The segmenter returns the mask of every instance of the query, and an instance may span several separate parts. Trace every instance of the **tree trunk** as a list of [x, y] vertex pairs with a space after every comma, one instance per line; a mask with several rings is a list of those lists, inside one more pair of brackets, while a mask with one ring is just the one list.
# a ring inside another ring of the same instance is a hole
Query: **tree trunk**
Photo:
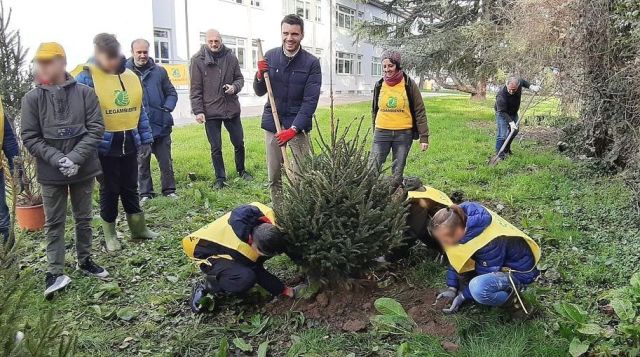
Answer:
[[471, 93], [471, 99], [475, 101], [485, 101], [486, 99], [487, 87], [487, 83], [486, 79], [482, 78], [477, 81], [475, 93]]
[[420, 74], [419, 77], [419, 87], [421, 90], [425, 88], [424, 87], [426, 76], [425, 74]]

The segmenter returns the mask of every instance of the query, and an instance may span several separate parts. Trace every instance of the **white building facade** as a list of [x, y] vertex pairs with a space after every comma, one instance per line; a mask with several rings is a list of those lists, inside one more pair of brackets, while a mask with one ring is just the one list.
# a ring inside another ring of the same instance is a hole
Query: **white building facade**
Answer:
[[[198, 51], [204, 42], [204, 32], [213, 27], [223, 35], [223, 43], [234, 51], [239, 60], [246, 83], [241, 93], [245, 103], [253, 96], [251, 82], [256, 70], [257, 52], [257, 41], [262, 40], [264, 50], [280, 46], [280, 22], [285, 14], [296, 13], [305, 19], [305, 36], [302, 44], [305, 49], [320, 58], [323, 75], [322, 96], [328, 95], [331, 71], [333, 75], [334, 92], [338, 94], [368, 94], [382, 74], [380, 55], [383, 50], [363, 41], [357, 41], [352, 32], [358, 21], [395, 22], [395, 15], [388, 15], [382, 8], [382, 3], [375, 0], [364, 3], [353, 0], [120, 0], [98, 1], [74, 0], [4, 0], [5, 8], [12, 8], [12, 27], [19, 29], [31, 57], [39, 42], [52, 41], [60, 42], [66, 49], [70, 68], [87, 60], [93, 52], [92, 40], [96, 33], [106, 32], [115, 34], [122, 44], [125, 55], [129, 55], [129, 43], [136, 38], [145, 38], [152, 44], [151, 53], [158, 63], [187, 64], [192, 55]], [[188, 113], [187, 88], [181, 88], [181, 115]], [[330, 16], [334, 16], [334, 29], [330, 29]]]

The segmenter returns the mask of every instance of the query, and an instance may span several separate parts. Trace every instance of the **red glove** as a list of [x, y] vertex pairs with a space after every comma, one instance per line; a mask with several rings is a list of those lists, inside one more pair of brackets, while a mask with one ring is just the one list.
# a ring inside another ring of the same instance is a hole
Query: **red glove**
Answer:
[[297, 132], [294, 128], [290, 128], [277, 133], [275, 136], [278, 142], [279, 146], [282, 146], [287, 145], [285, 144], [296, 136]]
[[262, 80], [264, 71], [265, 72], [268, 72], [269, 68], [269, 66], [265, 58], [257, 62], [258, 72], [257, 70], [256, 77], [260, 80]]

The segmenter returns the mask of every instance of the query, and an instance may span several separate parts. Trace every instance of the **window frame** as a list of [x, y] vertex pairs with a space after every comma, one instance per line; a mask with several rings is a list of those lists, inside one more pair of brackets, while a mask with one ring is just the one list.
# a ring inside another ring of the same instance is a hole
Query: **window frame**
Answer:
[[[157, 63], [163, 63], [167, 64], [171, 62], [172, 56], [171, 29], [165, 28], [155, 27], [153, 28], [154, 34], [153, 44], [154, 52], [154, 61]], [[162, 49], [161, 44], [166, 42], [167, 57], [162, 56]], [[162, 36], [156, 35], [161, 32], [165, 32], [166, 36]]]

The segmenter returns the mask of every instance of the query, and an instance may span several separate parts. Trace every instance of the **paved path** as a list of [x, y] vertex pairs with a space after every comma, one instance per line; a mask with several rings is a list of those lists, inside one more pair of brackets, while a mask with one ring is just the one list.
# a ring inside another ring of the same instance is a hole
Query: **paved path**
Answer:
[[[188, 92], [179, 92], [179, 97], [178, 106], [174, 112], [174, 121], [176, 126], [183, 126], [196, 123], [194, 117], [189, 114], [190, 109], [188, 105], [189, 100], [188, 96]], [[240, 101], [242, 108], [241, 118], [261, 116], [263, 110], [266, 97], [245, 96], [241, 96]], [[358, 95], [354, 94], [346, 95], [341, 95], [334, 96], [334, 101], [335, 105], [348, 104], [371, 101], [371, 95]], [[320, 98], [319, 107], [329, 107], [331, 101], [327, 95]], [[423, 92], [423, 97], [431, 97], [451, 95], [451, 93]]]

